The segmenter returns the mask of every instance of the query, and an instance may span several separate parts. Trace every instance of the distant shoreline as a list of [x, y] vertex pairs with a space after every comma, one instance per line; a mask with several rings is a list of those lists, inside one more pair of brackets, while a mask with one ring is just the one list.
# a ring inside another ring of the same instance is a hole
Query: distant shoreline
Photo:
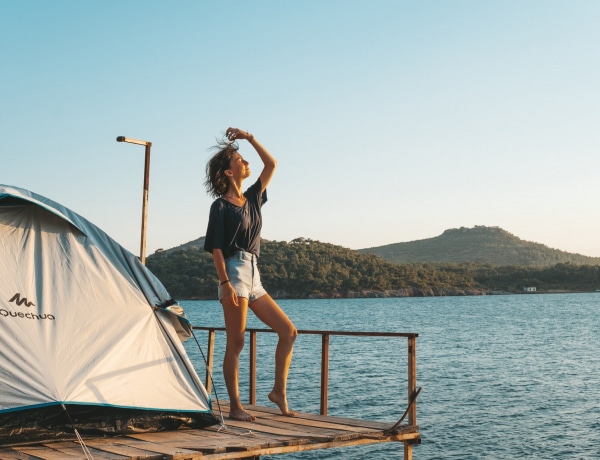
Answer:
[[[321, 299], [341, 299], [382, 298], [413, 298], [436, 297], [460, 297], [483, 296], [518, 295], [560, 294], [575, 294], [596, 293], [600, 294], [600, 291], [581, 291], [559, 290], [553, 290], [530, 292], [522, 292], [496, 291], [471, 289], [461, 293], [456, 292], [460, 290], [445, 290], [451, 292], [439, 293], [435, 294], [427, 293], [408, 295], [394, 291], [377, 291], [373, 290], [352, 292], [347, 295], [340, 295], [339, 293], [329, 294], [322, 293], [299, 296], [294, 296], [279, 292], [271, 295], [274, 299], [283, 300], [303, 300], [308, 299], [312, 300]], [[179, 299], [179, 301], [218, 300], [216, 297], [195, 297], [193, 298]]]

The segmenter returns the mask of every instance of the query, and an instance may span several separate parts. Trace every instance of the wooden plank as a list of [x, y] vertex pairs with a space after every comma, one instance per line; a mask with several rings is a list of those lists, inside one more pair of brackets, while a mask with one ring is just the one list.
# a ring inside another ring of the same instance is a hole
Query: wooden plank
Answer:
[[326, 421], [320, 420], [309, 416], [307, 417], [302, 415], [295, 417], [287, 417], [277, 413], [265, 412], [260, 413], [259, 423], [263, 423], [263, 420], [275, 420], [292, 425], [296, 425], [309, 426], [315, 428], [341, 430], [350, 431], [358, 433], [362, 433], [366, 431], [384, 432], [385, 430], [379, 427], [377, 428], [344, 424], [330, 422], [328, 416]]
[[[370, 440], [359, 439], [352, 442], [326, 443], [314, 443], [288, 447], [279, 447], [264, 449], [259, 452], [249, 452], [245, 453], [241, 452], [233, 452], [215, 455], [206, 455], [202, 460], [230, 460], [242, 458], [249, 458], [257, 456], [282, 454], [296, 452], [318, 450], [329, 448], [349, 447], [377, 443]], [[403, 449], [402, 443], [398, 443], [398, 448], [399, 450]], [[402, 454], [400, 450], [397, 458], [401, 458]], [[380, 440], [380, 442], [388, 442], [385, 440]]]
[[[375, 421], [359, 419], [347, 418], [332, 416], [324, 416], [302, 412], [298, 412], [297, 416], [293, 418], [300, 418], [313, 421], [320, 421], [355, 427], [361, 427], [380, 430], [384, 431], [392, 427], [394, 423], [379, 422]], [[260, 418], [260, 413], [277, 415], [281, 415], [281, 413], [278, 409], [269, 407], [249, 405], [245, 405], [245, 409]], [[222, 407], [229, 409], [229, 405], [221, 402]]]
[[54, 450], [49, 447], [43, 446], [37, 446], [33, 447], [18, 447], [14, 449], [25, 454], [33, 456], [37, 459], [50, 460], [65, 460], [65, 458], [78, 458], [73, 456], [63, 454]]
[[[286, 417], [288, 420], [281, 421], [274, 418], [262, 418], [256, 430], [261, 430], [268, 429], [265, 427], [279, 428], [284, 429], [297, 436], [305, 437], [304, 436], [310, 437], [310, 439], [327, 439], [331, 441], [344, 438], [345, 439], [352, 437], [360, 436], [361, 434], [354, 431], [345, 430], [338, 426], [333, 429], [329, 428], [320, 428], [310, 424], [294, 424], [291, 418]], [[380, 435], [384, 433], [379, 430]]]
[[13, 450], [13, 448], [0, 448], [0, 459], [5, 460], [39, 460], [39, 457], [35, 457], [25, 453]]
[[[271, 447], [296, 445], [309, 442], [309, 440], [291, 436], [276, 435], [253, 432], [249, 433], [244, 429], [245, 434], [240, 435], [237, 429], [226, 429], [214, 434], [216, 438], [211, 438], [211, 441], [217, 442], [219, 446], [230, 449], [240, 444], [247, 445], [251, 444], [254, 446], [264, 448]], [[202, 437], [206, 436], [205, 430], [196, 430], [192, 435]], [[203, 452], [207, 452], [203, 448]], [[205, 443], [208, 441], [202, 441]]]
[[313, 435], [310, 433], [303, 433], [295, 430], [291, 430], [284, 427], [273, 427], [262, 424], [258, 424], [254, 422], [250, 422], [231, 420], [228, 425], [246, 429], [250, 432], [263, 433], [292, 436], [305, 437], [313, 441], [319, 440], [322, 441], [326, 441], [330, 439], [330, 436], [323, 436]]
[[[229, 448], [233, 448], [237, 446], [245, 447], [248, 443], [247, 439], [242, 438], [236, 434], [234, 435], [221, 432], [216, 436], [207, 436], [202, 432], [205, 430], [195, 430], [199, 434], [183, 433], [177, 433], [177, 436], [172, 436], [170, 432], [156, 433], [144, 437], [147, 441], [151, 440], [164, 446], [169, 446], [174, 448], [190, 450], [197, 452], [210, 453], [224, 452]], [[262, 442], [266, 446], [273, 440], [266, 438]], [[261, 440], [253, 440], [253, 449], [257, 443], [261, 445]]]
[[[131, 441], [131, 445], [144, 450], [165, 455], [172, 459], [184, 458], [187, 459], [199, 458], [202, 454], [196, 451], [166, 445], [158, 442], [160, 434], [176, 433], [178, 432], [172, 432], [147, 433], [139, 434], [131, 434], [127, 436], [128, 440], [128, 446]], [[133, 442], [130, 440], [137, 440], [138, 442]]]
[[[33, 456], [37, 459], [48, 460], [55, 460], [78, 459], [85, 458], [85, 455], [80, 445], [76, 447], [68, 447], [64, 446], [59, 443], [53, 443], [51, 444], [25, 447], [23, 446], [13, 448], [25, 454]], [[93, 449], [91, 452], [94, 457], [105, 459], [112, 459], [116, 460], [121, 459], [121, 460], [128, 458], [126, 457], [109, 454], [101, 456], [102, 452], [95, 452]], [[56, 444], [60, 444], [55, 449], [54, 445]]]
[[132, 443], [126, 438], [122, 440], [113, 440], [109, 439], [97, 440], [92, 440], [86, 441], [86, 445], [100, 451], [110, 454], [115, 454], [123, 456], [131, 460], [163, 460], [163, 454], [141, 449], [138, 447], [130, 445]]
[[[48, 448], [54, 450], [60, 453], [59, 458], [71, 457], [76, 458], [81, 458], [85, 457], [85, 453], [81, 443], [74, 441], [70, 441], [66, 442], [55, 442], [42, 444]], [[85, 440], [84, 442], [85, 445], [92, 457], [96, 458], [102, 455], [102, 459], [110, 459], [119, 460], [128, 459], [128, 457], [107, 452], [97, 451], [89, 446]]]
[[[310, 442], [308, 439], [287, 438], [279, 436], [275, 437], [262, 435], [254, 432], [245, 437], [240, 436], [239, 432], [229, 433], [228, 429], [210, 433], [204, 433], [209, 430], [204, 429], [202, 430], [192, 430], [181, 433], [174, 437], [168, 432], [143, 434], [135, 435], [135, 438], [140, 438], [159, 443], [164, 446], [175, 446], [191, 448], [205, 455], [209, 454], [216, 455], [226, 454], [229, 452], [246, 452], [252, 453], [252, 456], [259, 455], [262, 450], [277, 447], [288, 447]], [[210, 437], [205, 435], [212, 435], [219, 435], [216, 437]], [[191, 442], [190, 437], [198, 439]], [[243, 430], [245, 433], [249, 430]]]

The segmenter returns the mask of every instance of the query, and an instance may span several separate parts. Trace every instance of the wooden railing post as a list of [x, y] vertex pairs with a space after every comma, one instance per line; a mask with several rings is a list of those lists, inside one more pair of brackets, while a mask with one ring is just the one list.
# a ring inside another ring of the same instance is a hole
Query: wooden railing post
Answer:
[[255, 405], [256, 403], [256, 376], [257, 354], [257, 331], [250, 331], [250, 349], [249, 390], [249, 403]]
[[327, 415], [328, 409], [328, 379], [329, 357], [329, 343], [330, 335], [326, 333], [322, 333], [322, 345], [321, 368], [321, 383], [320, 406], [320, 415]]
[[[408, 405], [416, 396], [417, 383], [416, 368], [416, 337], [409, 337], [408, 340]], [[417, 403], [415, 401], [410, 408], [408, 418], [409, 425], [413, 426], [417, 426]]]
[[211, 328], [208, 332], [208, 339], [207, 356], [206, 371], [205, 388], [208, 394], [212, 393], [211, 392], [212, 382], [212, 375], [214, 356], [215, 334], [215, 330]]

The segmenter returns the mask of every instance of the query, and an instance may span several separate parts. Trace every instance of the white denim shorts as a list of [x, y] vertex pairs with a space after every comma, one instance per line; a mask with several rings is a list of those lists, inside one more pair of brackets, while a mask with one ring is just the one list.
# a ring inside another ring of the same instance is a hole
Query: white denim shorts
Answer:
[[[229, 279], [238, 297], [242, 297], [247, 298], [250, 303], [267, 293], [262, 285], [257, 265], [257, 258], [254, 254], [242, 251], [238, 251], [232, 256], [225, 259], [226, 270]], [[219, 300], [221, 300], [223, 291], [222, 286], [219, 286], [218, 293]]]

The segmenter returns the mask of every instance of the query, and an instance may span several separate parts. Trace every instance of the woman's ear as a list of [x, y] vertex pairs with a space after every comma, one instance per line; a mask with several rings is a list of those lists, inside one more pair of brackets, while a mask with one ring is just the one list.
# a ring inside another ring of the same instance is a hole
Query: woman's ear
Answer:
[[231, 177], [233, 175], [232, 171], [228, 169], [229, 170], [225, 170], [224, 173], [226, 176]]

